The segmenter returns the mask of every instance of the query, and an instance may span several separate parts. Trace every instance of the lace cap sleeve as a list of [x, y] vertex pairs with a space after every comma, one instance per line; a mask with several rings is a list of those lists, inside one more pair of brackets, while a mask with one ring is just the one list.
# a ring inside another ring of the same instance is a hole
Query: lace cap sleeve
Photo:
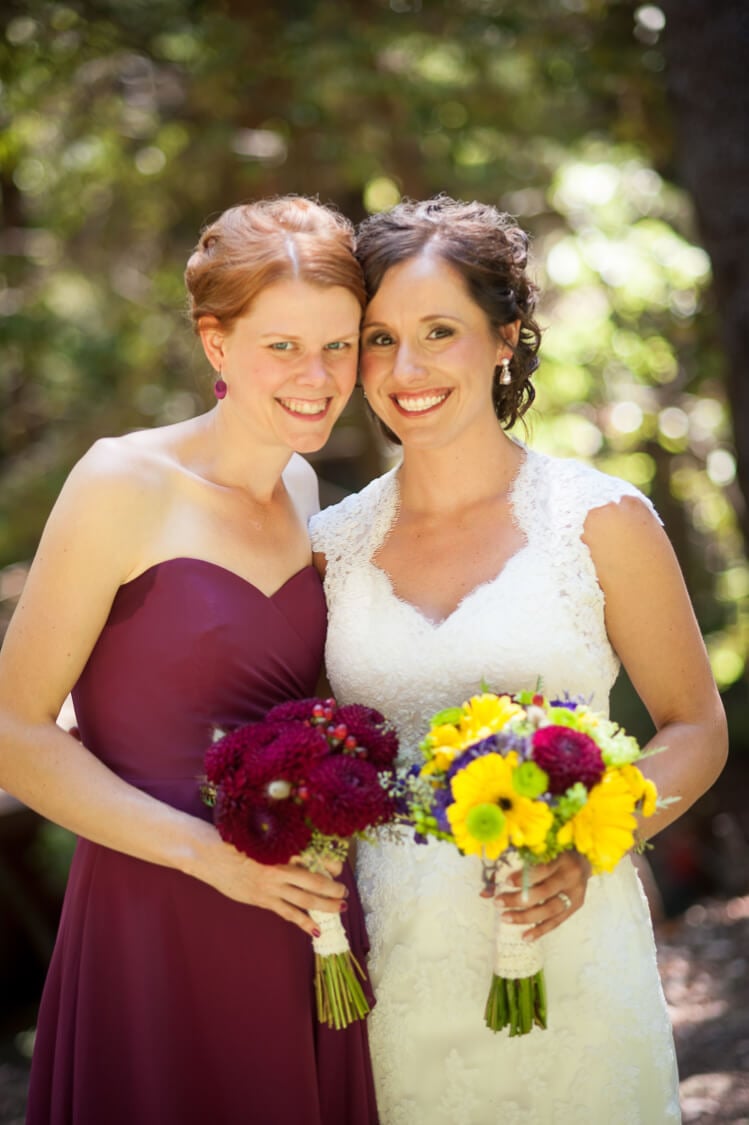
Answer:
[[350, 495], [337, 504], [327, 508], [312, 517], [308, 525], [313, 551], [326, 557], [326, 589], [340, 576], [362, 561], [368, 560], [386, 536], [395, 514], [396, 492], [393, 470], [369, 483], [361, 492]]
[[347, 552], [351, 541], [360, 525], [359, 513], [361, 506], [360, 494], [351, 494], [333, 506], [328, 507], [313, 516], [309, 522], [309, 532], [313, 551], [325, 555], [328, 562], [334, 562]]
[[577, 538], [582, 535], [585, 521], [590, 511], [611, 503], [617, 503], [625, 497], [632, 497], [640, 501], [661, 524], [661, 519], [649, 498], [631, 483], [576, 461], [552, 458], [553, 464], [548, 476], [551, 494], [551, 507], [556, 516], [555, 523], [563, 525], [570, 534]]

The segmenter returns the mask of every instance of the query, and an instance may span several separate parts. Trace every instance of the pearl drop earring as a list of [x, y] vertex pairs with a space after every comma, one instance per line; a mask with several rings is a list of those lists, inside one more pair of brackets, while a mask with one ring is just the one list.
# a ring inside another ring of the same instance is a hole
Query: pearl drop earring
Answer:
[[512, 381], [512, 375], [510, 371], [510, 363], [511, 361], [509, 357], [505, 357], [500, 361], [501, 372], [499, 376], [499, 381], [501, 385], [506, 386], [510, 385]]

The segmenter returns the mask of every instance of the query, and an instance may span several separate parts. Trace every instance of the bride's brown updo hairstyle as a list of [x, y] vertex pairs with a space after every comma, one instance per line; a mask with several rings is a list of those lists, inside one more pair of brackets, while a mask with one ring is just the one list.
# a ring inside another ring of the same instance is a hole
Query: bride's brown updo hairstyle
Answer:
[[[473, 300], [484, 312], [498, 338], [502, 327], [520, 321], [519, 337], [510, 362], [510, 381], [506, 386], [500, 380], [500, 368], [495, 371], [492, 393], [496, 415], [504, 428], [510, 428], [529, 408], [535, 397], [531, 376], [537, 367], [541, 333], [533, 316], [538, 290], [526, 273], [529, 238], [510, 216], [485, 203], [456, 201], [444, 194], [422, 202], [405, 200], [389, 211], [375, 214], [362, 222], [357, 231], [357, 255], [364, 271], [368, 301], [374, 297], [388, 269], [418, 255], [428, 247], [460, 273]], [[399, 439], [387, 427], [379, 423], [388, 440], [400, 444]]]
[[201, 316], [214, 316], [228, 331], [235, 320], [247, 312], [253, 301], [265, 287], [280, 281], [298, 280], [322, 287], [341, 287], [347, 289], [364, 308], [365, 292], [361, 269], [354, 255], [354, 226], [340, 213], [309, 198], [288, 195], [231, 207], [203, 229], [197, 246], [188, 261], [185, 274], [190, 316], [196, 331]]

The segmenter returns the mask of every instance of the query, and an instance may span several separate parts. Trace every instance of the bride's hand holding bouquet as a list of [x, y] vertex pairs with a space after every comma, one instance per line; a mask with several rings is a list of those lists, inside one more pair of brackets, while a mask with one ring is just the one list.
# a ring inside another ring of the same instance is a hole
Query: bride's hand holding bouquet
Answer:
[[494, 973], [485, 1010], [485, 1021], [494, 1032], [507, 1027], [510, 1035], [526, 1034], [535, 1026], [546, 1028], [547, 1010], [543, 963], [539, 947], [524, 936], [530, 924], [540, 937], [582, 904], [588, 874], [611, 872], [626, 853], [637, 847], [637, 815], [650, 816], [662, 803], [653, 784], [635, 764], [646, 756], [635, 740], [615, 724], [577, 699], [549, 700], [539, 693], [527, 692], [512, 696], [486, 692], [436, 715], [420, 747], [424, 761], [398, 780], [397, 791], [401, 817], [413, 826], [418, 840], [430, 836], [453, 843], [463, 854], [481, 857], [484, 895], [498, 900], [495, 946]]

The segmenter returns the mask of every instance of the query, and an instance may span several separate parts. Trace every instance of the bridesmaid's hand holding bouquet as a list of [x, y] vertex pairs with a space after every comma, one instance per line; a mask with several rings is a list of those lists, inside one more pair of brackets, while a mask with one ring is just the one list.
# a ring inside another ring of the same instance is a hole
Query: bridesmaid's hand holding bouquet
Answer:
[[[391, 819], [395, 810], [389, 791], [399, 740], [380, 712], [356, 704], [338, 708], [334, 699], [311, 699], [284, 703], [272, 709], [261, 722], [248, 723], [228, 733], [220, 732], [205, 756], [206, 779], [202, 787], [203, 799], [214, 808], [214, 821], [221, 837], [258, 863], [283, 865], [298, 857], [311, 871], [326, 872], [329, 865], [346, 858], [349, 839]], [[318, 1019], [332, 1027], [342, 1029], [370, 1011], [358, 978], [364, 976], [352, 953], [339, 914], [312, 910], [310, 914], [321, 934], [313, 939]]]

